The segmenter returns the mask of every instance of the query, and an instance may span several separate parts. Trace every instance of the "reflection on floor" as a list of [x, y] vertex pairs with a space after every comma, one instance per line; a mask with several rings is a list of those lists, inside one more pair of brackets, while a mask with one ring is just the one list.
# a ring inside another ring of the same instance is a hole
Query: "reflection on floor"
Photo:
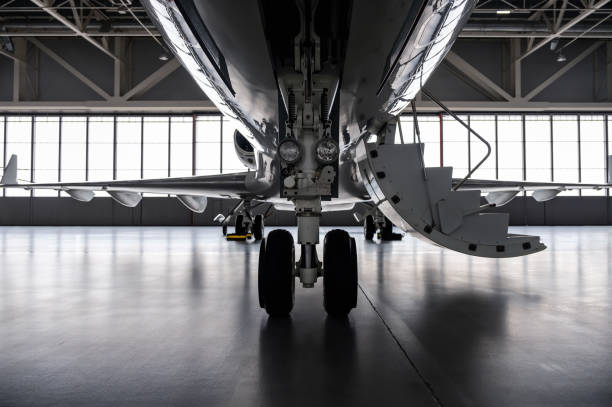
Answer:
[[[541, 234], [550, 249], [526, 258], [496, 260], [467, 257], [405, 236], [404, 242], [365, 243], [358, 228], [349, 229], [358, 241], [361, 289], [358, 307], [345, 322], [326, 318], [322, 305], [321, 280], [315, 289], [296, 289], [296, 306], [290, 319], [271, 320], [257, 306], [257, 269], [258, 244], [223, 241], [217, 228], [0, 228], [0, 405], [263, 405], [406, 405], [543, 406], [612, 405], [612, 227], [529, 228], [529, 234]], [[513, 232], [523, 233], [528, 228], [515, 228]]]

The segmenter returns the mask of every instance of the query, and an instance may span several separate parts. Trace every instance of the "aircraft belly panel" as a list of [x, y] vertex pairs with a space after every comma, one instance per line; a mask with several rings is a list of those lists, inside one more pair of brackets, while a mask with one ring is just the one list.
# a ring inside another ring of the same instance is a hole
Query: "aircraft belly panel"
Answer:
[[207, 96], [226, 117], [235, 119], [238, 128], [254, 147], [269, 156], [274, 156], [278, 130], [278, 96], [274, 73], [262, 27], [257, 2], [248, 1], [190, 0], [175, 2], [164, 0], [142, 0], [170, 48]]
[[365, 0], [354, 0], [351, 21], [351, 28], [347, 46], [340, 100], [340, 125], [342, 129], [347, 129], [352, 138], [356, 138], [366, 130], [375, 133], [394, 116], [400, 114], [415, 96], [450, 49], [475, 4], [476, 0], [456, 0], [440, 1], [434, 0], [373, 2]]
[[197, 0], [194, 3], [203, 21], [224, 57], [232, 87], [235, 92], [235, 101], [240, 107], [243, 113], [256, 124], [267, 139], [264, 143], [270, 146], [275, 143], [278, 132], [278, 95], [274, 72], [268, 51], [262, 26], [260, 12], [257, 2], [249, 1]]

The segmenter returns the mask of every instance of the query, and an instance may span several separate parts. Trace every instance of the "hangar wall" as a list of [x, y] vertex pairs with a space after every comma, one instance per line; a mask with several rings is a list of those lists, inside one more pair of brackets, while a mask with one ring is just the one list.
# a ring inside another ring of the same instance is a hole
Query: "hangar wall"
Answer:
[[[36, 198], [22, 197], [6, 197], [0, 199], [0, 225], [31, 226], [83, 226], [88, 225], [103, 226], [107, 225], [124, 226], [166, 226], [170, 225], [183, 226], [214, 226], [213, 218], [220, 213], [227, 213], [237, 202], [233, 200], [210, 199], [208, 206], [203, 214], [194, 214], [186, 208], [176, 199], [164, 197], [145, 197], [136, 208], [127, 208], [115, 203], [111, 198], [97, 198], [89, 203], [78, 202], [70, 198], [40, 197]], [[511, 226], [532, 225], [612, 225], [612, 199], [604, 197], [560, 197], [546, 203], [538, 203], [530, 197], [517, 197], [509, 204], [494, 211], [509, 213]], [[337, 225], [358, 226], [350, 211], [323, 213], [321, 224], [329, 226]], [[271, 210], [270, 217], [265, 220], [268, 225], [296, 225], [295, 215], [290, 212]], [[268, 206], [263, 206], [255, 213], [263, 213]]]
[[[194, 84], [182, 67], [173, 66], [173, 60], [165, 62], [158, 59], [159, 48], [148, 38], [116, 38], [111, 45], [115, 53], [123, 56], [121, 64], [117, 64], [81, 39], [68, 37], [34, 39], [14, 38], [17, 53], [26, 63], [0, 58], [0, 114], [41, 113], [97, 113], [101, 112], [142, 113], [195, 113], [216, 111], [213, 106]], [[429, 90], [456, 110], [474, 112], [589, 112], [612, 113], [612, 41], [582, 39], [566, 50], [567, 64], [555, 63], [555, 55], [545, 47], [523, 61], [519, 67], [512, 63], [514, 53], [526, 44], [519, 39], [459, 39], [453, 50], [453, 55], [444, 62], [428, 83]], [[192, 215], [174, 199], [145, 197], [137, 209], [122, 208], [105, 197], [86, 205], [64, 197], [0, 197], [0, 225], [74, 225], [89, 224], [102, 225], [209, 224], [213, 215], [231, 207], [232, 202], [212, 202], [204, 215]], [[610, 224], [611, 200], [606, 197], [561, 197], [541, 205], [528, 198], [518, 198], [501, 210], [511, 212], [511, 224]], [[327, 224], [354, 224], [349, 213], [325, 215], [323, 222]], [[294, 218], [289, 213], [275, 213], [268, 223], [291, 224]], [[420, 111], [430, 112], [440, 111], [432, 103], [419, 96], [417, 105]]]

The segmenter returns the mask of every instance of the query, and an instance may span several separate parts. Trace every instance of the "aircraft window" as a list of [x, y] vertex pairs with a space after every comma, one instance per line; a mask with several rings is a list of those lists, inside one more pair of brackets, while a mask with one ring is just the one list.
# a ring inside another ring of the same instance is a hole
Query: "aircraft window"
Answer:
[[[6, 156], [7, 164], [12, 154], [18, 155], [18, 167], [17, 176], [18, 180], [31, 181], [31, 157], [32, 117], [28, 116], [9, 116], [6, 120]], [[30, 191], [26, 191], [21, 189], [8, 189], [4, 191], [6, 196], [30, 196]]]
[[195, 6], [193, 0], [184, 0], [175, 2], [193, 32], [198, 38], [200, 46], [211, 62], [214, 66], [217, 72], [228, 88], [234, 95], [235, 93], [232, 87], [224, 56], [223, 55], [204, 23], [199, 12]]
[[[57, 182], [59, 174], [59, 162], [57, 158], [59, 154], [60, 117], [56, 116], [42, 116], [35, 118], [34, 125], [34, 137], [35, 141], [34, 148], [34, 182]], [[40, 189], [33, 191], [34, 196], [58, 196], [58, 192], [54, 190]], [[18, 159], [18, 163], [22, 160]]]

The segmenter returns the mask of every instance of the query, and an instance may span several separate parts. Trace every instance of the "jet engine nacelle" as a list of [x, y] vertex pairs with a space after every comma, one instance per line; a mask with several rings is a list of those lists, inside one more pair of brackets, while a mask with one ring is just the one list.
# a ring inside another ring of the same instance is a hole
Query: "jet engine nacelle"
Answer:
[[250, 142], [237, 130], [235, 130], [234, 135], [234, 147], [240, 161], [247, 167], [251, 169], [256, 169], [255, 155], [254, 148]]

